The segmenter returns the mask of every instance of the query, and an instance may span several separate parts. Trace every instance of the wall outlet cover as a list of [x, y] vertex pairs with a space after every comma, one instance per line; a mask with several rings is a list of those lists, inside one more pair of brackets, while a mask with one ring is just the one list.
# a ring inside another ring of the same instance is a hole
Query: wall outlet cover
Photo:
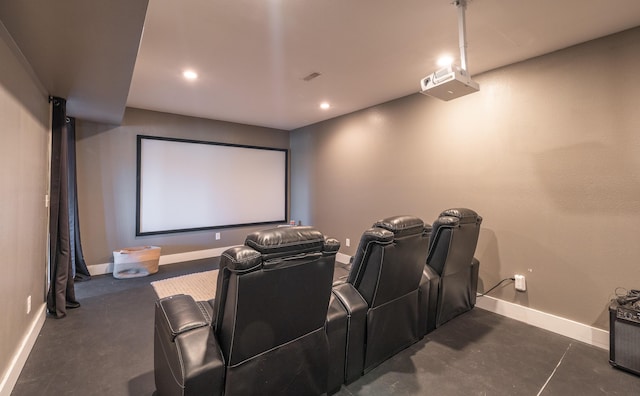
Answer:
[[522, 292], [526, 291], [526, 280], [524, 275], [521, 275], [517, 274], [514, 276], [515, 280], [515, 289], [518, 291]]

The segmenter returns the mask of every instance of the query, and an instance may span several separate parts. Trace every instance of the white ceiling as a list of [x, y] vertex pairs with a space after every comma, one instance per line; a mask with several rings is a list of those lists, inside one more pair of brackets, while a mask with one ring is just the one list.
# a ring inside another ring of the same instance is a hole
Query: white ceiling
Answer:
[[[130, 62], [130, 58], [117, 53], [118, 45], [109, 45], [108, 33], [116, 40], [128, 39], [129, 45], [138, 46], [140, 17], [127, 18], [103, 11], [87, 11], [89, 15], [82, 19], [85, 27], [73, 25], [77, 35], [67, 45], [78, 47], [83, 58], [74, 62], [86, 76], [96, 67], [87, 48], [87, 40], [104, 55], [109, 55], [114, 69], [111, 73], [102, 71], [97, 81], [80, 84], [74, 76], [42, 77], [37, 64], [33, 68], [47, 86], [54, 86], [68, 95], [70, 111], [74, 110], [73, 101], [81, 102], [83, 90], [96, 89], [90, 85], [131, 83], [126, 106], [290, 130], [417, 92], [420, 79], [436, 69], [436, 59], [445, 52], [459, 58], [457, 8], [448, 0], [180, 0], [149, 0], [140, 44], [133, 73], [117, 69], [117, 64]], [[640, 0], [471, 0], [467, 8], [468, 67], [472, 75], [640, 25]], [[18, 11], [27, 15], [56, 13], [54, 6], [42, 12], [36, 7], [16, 11], [15, 1], [0, 0], [0, 18], [13, 36], [29, 62], [38, 63], [38, 39], [27, 33], [35, 27], [10, 22]], [[199, 79], [189, 83], [180, 75], [187, 67], [198, 72]], [[124, 24], [126, 32], [94, 33], [98, 29], [119, 28]], [[327, 111], [319, 110], [319, 103], [326, 100], [333, 106]], [[302, 79], [313, 72], [321, 73], [319, 77], [307, 82]], [[147, 0], [136, 0], [135, 16]], [[66, 0], [80, 6], [87, 0]], [[30, 0], [36, 3], [60, 3], [47, 0]], [[104, 101], [113, 100], [105, 90]], [[110, 119], [122, 119], [122, 111]], [[125, 8], [127, 0], [117, 0]]]

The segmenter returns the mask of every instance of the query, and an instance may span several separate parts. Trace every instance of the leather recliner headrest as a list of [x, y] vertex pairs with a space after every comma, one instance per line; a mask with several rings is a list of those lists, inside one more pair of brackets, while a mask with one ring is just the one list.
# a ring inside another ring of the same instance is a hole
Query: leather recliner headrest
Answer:
[[340, 246], [338, 241], [333, 239], [327, 239], [326, 248], [325, 247], [325, 237], [321, 232], [310, 226], [295, 226], [291, 227], [281, 227], [258, 231], [248, 235], [245, 241], [245, 245], [251, 247], [261, 254], [264, 261], [281, 257], [315, 252], [320, 253], [329, 251], [333, 251], [337, 252]]
[[389, 217], [378, 221], [372, 226], [388, 230], [393, 232], [395, 238], [418, 234], [425, 232], [425, 226], [423, 221], [419, 217], [403, 215], [404, 216], [397, 216]]
[[448, 216], [453, 217], [459, 219], [459, 224], [478, 223], [479, 225], [482, 221], [482, 217], [472, 210], [467, 208], [453, 208], [443, 211], [440, 215], [440, 217]]

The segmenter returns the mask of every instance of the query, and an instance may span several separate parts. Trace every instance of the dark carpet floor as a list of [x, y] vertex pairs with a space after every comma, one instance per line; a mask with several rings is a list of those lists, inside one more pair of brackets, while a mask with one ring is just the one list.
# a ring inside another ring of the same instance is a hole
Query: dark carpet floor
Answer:
[[[343, 387], [337, 395], [546, 395], [640, 395], [640, 378], [609, 366], [607, 351], [476, 308], [435, 330], [419, 342], [396, 355], [353, 383]], [[150, 396], [154, 393], [153, 364], [153, 306], [156, 297], [150, 281], [217, 268], [217, 258], [162, 266], [158, 273], [147, 277], [117, 280], [109, 275], [96, 276], [90, 281], [76, 284], [76, 293], [83, 307], [68, 312], [67, 318], [59, 320], [47, 318], [43, 328], [12, 393], [16, 396], [45, 395], [115, 395]]]

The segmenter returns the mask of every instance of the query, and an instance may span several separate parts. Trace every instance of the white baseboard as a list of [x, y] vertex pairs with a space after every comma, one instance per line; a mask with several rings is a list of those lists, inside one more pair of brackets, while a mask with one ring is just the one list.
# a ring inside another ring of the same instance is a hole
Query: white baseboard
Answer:
[[[159, 265], [163, 265], [201, 259], [210, 258], [221, 256], [223, 252], [232, 246], [195, 251], [194, 251], [160, 256]], [[113, 262], [93, 265], [88, 266], [88, 270], [92, 276], [99, 275], [108, 274], [113, 272]]]
[[559, 334], [590, 344], [603, 349], [609, 349], [609, 332], [568, 319], [502, 300], [487, 296], [478, 296], [476, 304], [476, 307], [483, 309]]
[[18, 349], [11, 360], [8, 368], [0, 382], [0, 396], [10, 396], [22, 370], [44, 324], [46, 316], [46, 304], [43, 303], [35, 314], [32, 322], [28, 330], [21, 341]]
[[349, 264], [350, 260], [352, 256], [348, 255], [338, 252], [336, 256], [336, 261], [340, 262], [341, 263]]

